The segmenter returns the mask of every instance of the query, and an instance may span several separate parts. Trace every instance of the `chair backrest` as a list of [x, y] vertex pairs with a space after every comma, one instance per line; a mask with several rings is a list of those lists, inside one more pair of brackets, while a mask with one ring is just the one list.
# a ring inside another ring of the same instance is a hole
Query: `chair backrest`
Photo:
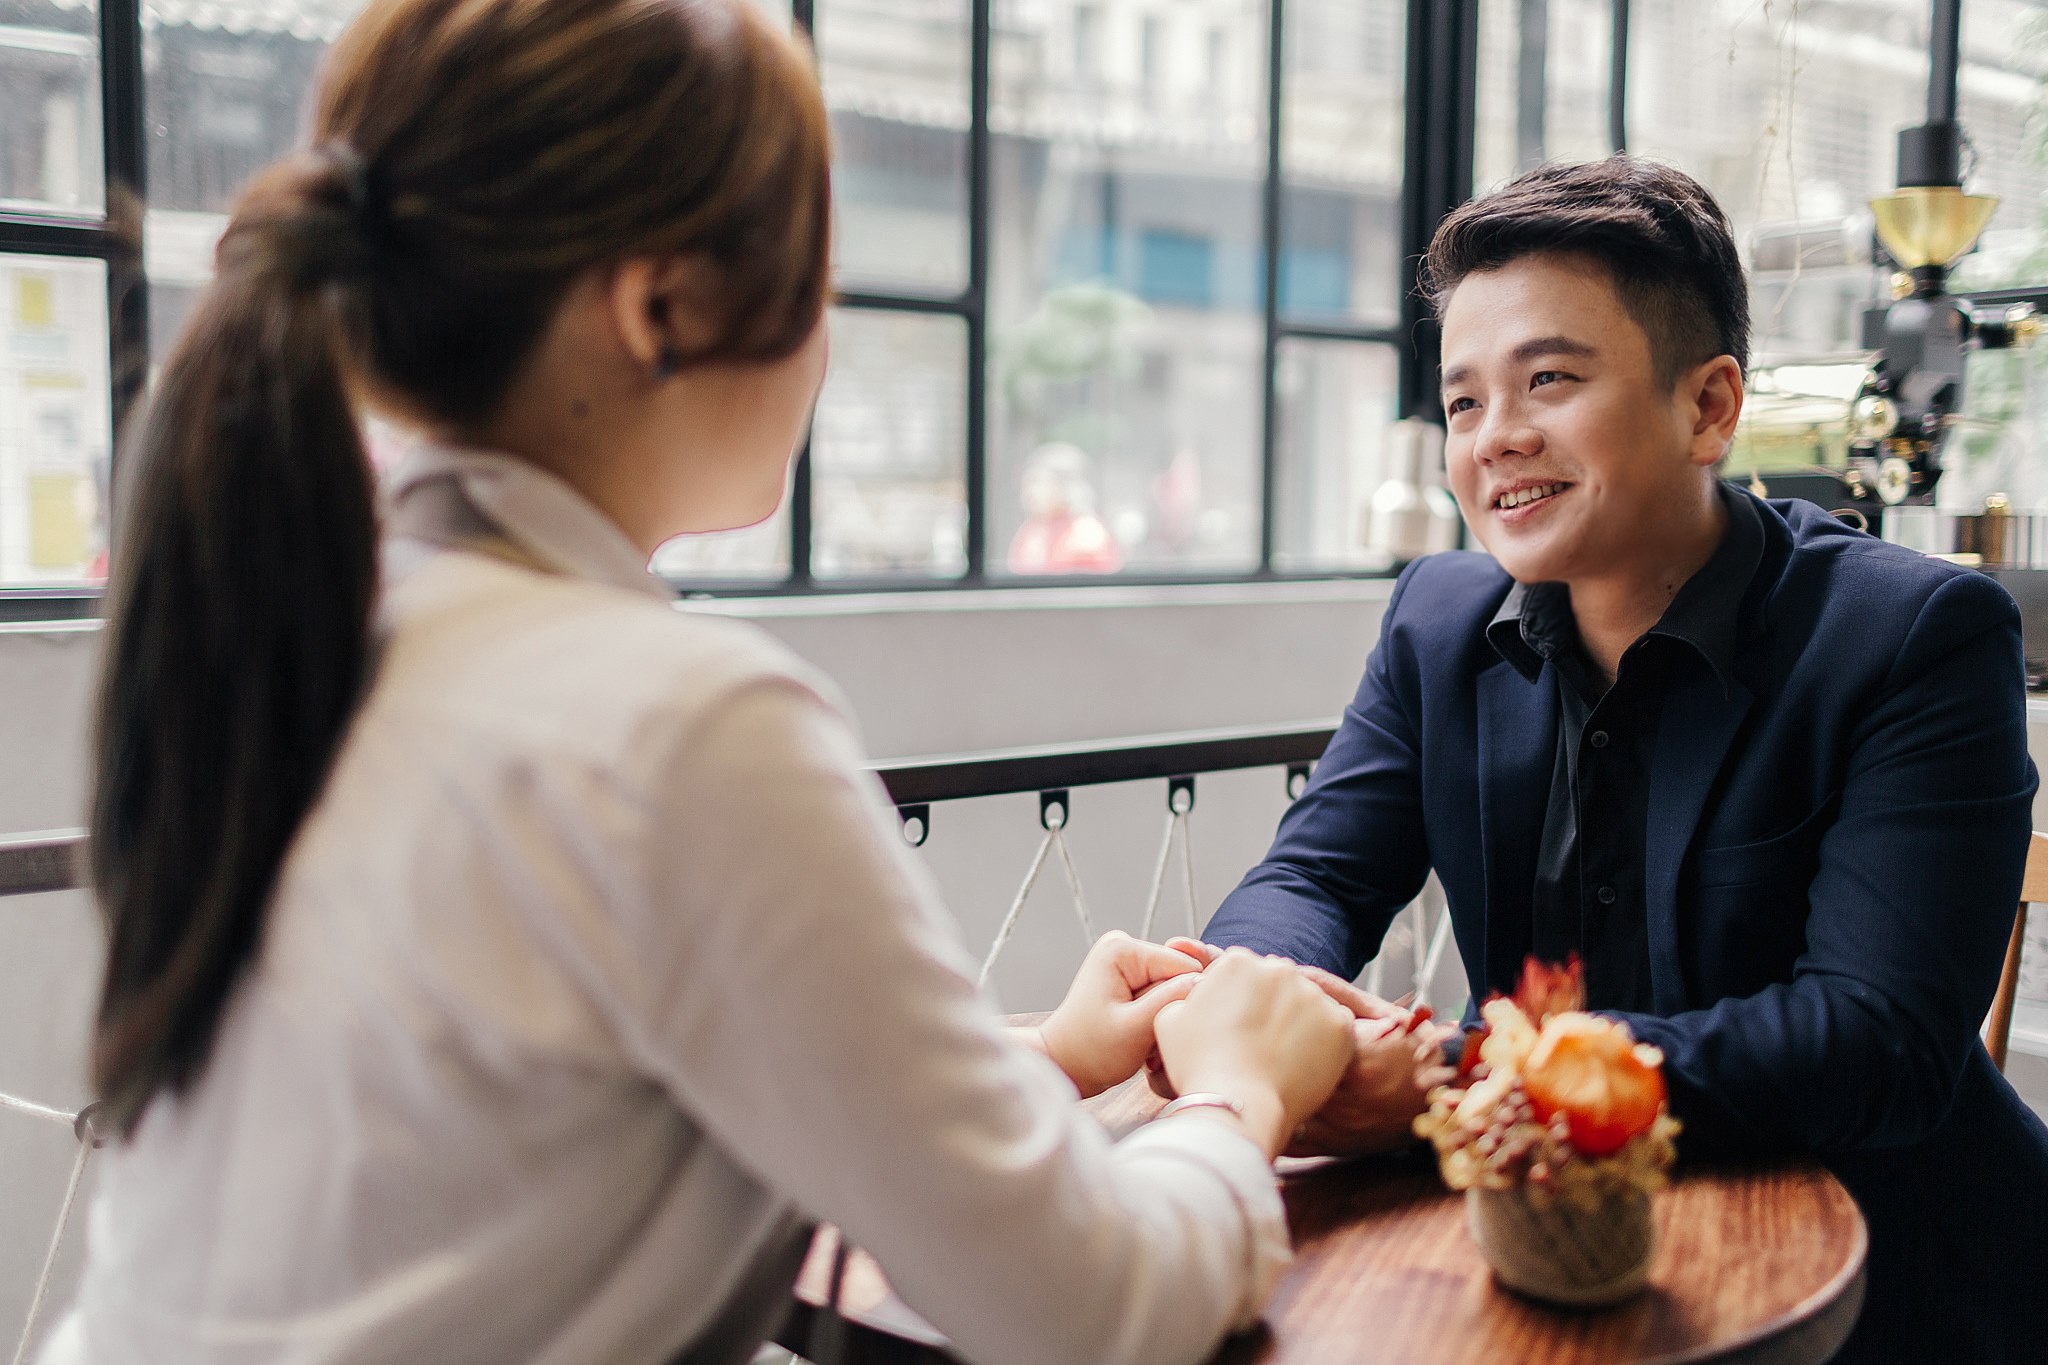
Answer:
[[2000, 980], [1984, 1033], [1985, 1044], [1995, 1065], [2003, 1072], [2005, 1065], [2017, 990], [2020, 964], [2026, 936], [2029, 904], [2048, 901], [2048, 834], [2036, 831], [2030, 836], [2021, 894]]

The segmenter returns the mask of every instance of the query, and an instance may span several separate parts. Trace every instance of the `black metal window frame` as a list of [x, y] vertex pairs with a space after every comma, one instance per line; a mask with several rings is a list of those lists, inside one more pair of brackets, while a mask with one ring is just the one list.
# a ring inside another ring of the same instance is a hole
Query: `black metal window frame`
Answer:
[[[148, 371], [148, 298], [142, 254], [142, 217], [146, 196], [146, 135], [142, 102], [144, 81], [140, 0], [98, 0], [98, 38], [100, 51], [105, 212], [99, 219], [0, 212], [0, 257], [25, 254], [103, 261], [106, 271], [112, 431], [118, 435], [140, 397]], [[97, 615], [100, 592], [96, 587], [0, 587], [0, 621], [63, 620]]]
[[[1280, 271], [1286, 174], [1283, 152], [1286, 0], [1268, 0], [1265, 166], [1261, 192], [1263, 331], [1260, 440], [1260, 528], [1257, 566], [1249, 572], [1120, 572], [1112, 576], [991, 575], [988, 552], [987, 356], [989, 276], [991, 33], [994, 0], [970, 0], [969, 119], [967, 154], [968, 277], [965, 289], [950, 296], [855, 287], [837, 291], [838, 307], [875, 312], [906, 312], [959, 318], [966, 328], [965, 570], [952, 578], [818, 577], [812, 572], [813, 468], [808, 442], [796, 462], [790, 504], [787, 576], [769, 580], [683, 581], [678, 587], [725, 596], [1041, 588], [1052, 586], [1156, 585], [1385, 577], [1385, 571], [1276, 568], [1280, 348], [1288, 339], [1388, 346], [1397, 356], [1397, 417], [1420, 415], [1438, 410], [1434, 324], [1415, 287], [1417, 266], [1438, 220], [1472, 193], [1479, 0], [1407, 0], [1400, 232], [1401, 307], [1392, 326], [1287, 316], [1280, 306]], [[808, 35], [817, 33], [816, 0], [792, 0], [793, 22]]]
[[[987, 380], [990, 231], [990, 52], [993, 0], [970, 0], [969, 122], [967, 150], [968, 281], [964, 291], [940, 295], [849, 287], [835, 297], [842, 309], [957, 317], [966, 329], [965, 573], [945, 578], [891, 576], [820, 579], [813, 571], [813, 464], [807, 444], [796, 463], [788, 519], [788, 574], [771, 579], [680, 579], [680, 590], [728, 596], [1306, 580], [1380, 576], [1374, 573], [1276, 568], [1280, 422], [1277, 380], [1281, 346], [1291, 340], [1391, 346], [1397, 358], [1397, 416], [1437, 412], [1437, 339], [1431, 310], [1416, 289], [1416, 268], [1438, 221], [1473, 192], [1480, 0], [1407, 0], [1403, 139], [1399, 221], [1401, 278], [1398, 320], [1391, 327], [1290, 316], [1282, 309], [1279, 286], [1286, 176], [1283, 154], [1286, 0], [1268, 0], [1266, 163], [1261, 195], [1264, 287], [1259, 556], [1250, 572], [1129, 573], [1079, 577], [990, 575], [988, 549]], [[0, 213], [0, 253], [102, 259], [107, 267], [112, 423], [117, 439], [142, 392], [149, 366], [148, 293], [140, 244], [146, 191], [146, 141], [140, 0], [100, 0], [99, 13], [108, 213], [100, 220]], [[99, 610], [97, 588], [0, 588], [0, 622], [91, 617]], [[1623, 146], [1628, 0], [1613, 0], [1615, 39], [1610, 117], [1615, 146]], [[792, 0], [793, 22], [809, 33], [818, 23], [817, 0]]]

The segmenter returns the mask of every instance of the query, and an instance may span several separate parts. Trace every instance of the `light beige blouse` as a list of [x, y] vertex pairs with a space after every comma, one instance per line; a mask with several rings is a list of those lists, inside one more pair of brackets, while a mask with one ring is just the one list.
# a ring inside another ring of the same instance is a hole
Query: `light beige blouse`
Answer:
[[700, 1339], [718, 1315], [735, 1361], [777, 1321], [807, 1220], [830, 1219], [880, 1259], [900, 1294], [979, 1365], [1198, 1361], [1227, 1327], [1251, 1322], [1289, 1252], [1281, 1205], [1261, 1151], [1223, 1124], [1168, 1120], [1113, 1146], [1053, 1067], [1008, 1040], [925, 873], [906, 847], [829, 684], [752, 627], [679, 611], [618, 528], [561, 482], [509, 456], [424, 447], [406, 457], [392, 490], [381, 650], [374, 686], [282, 873], [259, 962], [236, 993], [205, 1076], [186, 1099], [155, 1103], [132, 1143], [105, 1153], [80, 1296], [43, 1355], [44, 1365], [660, 1364]]

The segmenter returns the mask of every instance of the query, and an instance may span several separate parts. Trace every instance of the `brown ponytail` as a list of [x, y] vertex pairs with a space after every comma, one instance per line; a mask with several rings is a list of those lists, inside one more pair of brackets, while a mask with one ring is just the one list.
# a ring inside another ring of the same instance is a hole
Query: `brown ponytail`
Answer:
[[266, 910], [288, 847], [319, 794], [369, 675], [377, 558], [373, 486], [343, 376], [357, 377], [430, 419], [457, 426], [486, 418], [500, 403], [568, 287], [583, 270], [635, 254], [699, 253], [716, 268], [715, 338], [688, 361], [770, 361], [795, 351], [816, 324], [827, 291], [829, 200], [826, 116], [807, 57], [743, 0], [376, 0], [338, 41], [321, 75], [315, 147], [263, 171], [245, 190], [219, 247], [217, 276], [175, 347], [123, 466], [104, 672], [97, 712], [92, 864], [111, 939], [92, 1062], [107, 1124], [128, 1134], [158, 1092], [183, 1090], [201, 1075], [230, 993], [259, 950]]
[[180, 1087], [202, 1066], [228, 990], [259, 939], [264, 907], [285, 848], [321, 785], [367, 670], [369, 615], [375, 588], [373, 495], [369, 470], [341, 378], [336, 294], [351, 286], [338, 278], [363, 256], [335, 171], [307, 157], [269, 169], [249, 190], [219, 250], [219, 275], [169, 358], [133, 449], [128, 450], [98, 724], [98, 782], [92, 820], [93, 873], [112, 931], [93, 1067], [109, 1121], [127, 1131], [158, 1084]]

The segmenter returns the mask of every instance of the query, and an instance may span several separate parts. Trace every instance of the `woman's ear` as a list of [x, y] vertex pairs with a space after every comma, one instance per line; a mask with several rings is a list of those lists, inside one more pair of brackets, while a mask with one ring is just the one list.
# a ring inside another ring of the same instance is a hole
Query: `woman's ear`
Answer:
[[1723, 460], [1733, 440], [1744, 404], [1743, 370], [1732, 356], [1722, 355], [1698, 367], [1682, 383], [1693, 410], [1691, 458], [1696, 465], [1711, 466]]
[[630, 361], [662, 378], [670, 376], [686, 359], [702, 354], [718, 341], [718, 329], [712, 318], [715, 275], [702, 255], [677, 254], [668, 256], [627, 258], [611, 267], [606, 287], [609, 320], [619, 345]]

